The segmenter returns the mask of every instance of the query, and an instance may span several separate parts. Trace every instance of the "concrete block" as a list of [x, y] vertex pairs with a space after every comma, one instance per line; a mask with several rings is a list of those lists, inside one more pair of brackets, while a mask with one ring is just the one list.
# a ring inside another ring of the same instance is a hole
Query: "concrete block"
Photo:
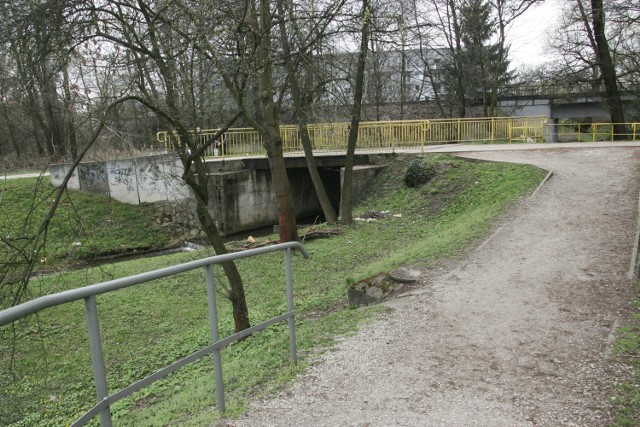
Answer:
[[[68, 164], [54, 164], [50, 166], [50, 180], [52, 185], [57, 188], [61, 185], [66, 175], [72, 166]], [[80, 190], [80, 183], [79, 178], [78, 171], [79, 170], [75, 169], [72, 174], [70, 179], [67, 184], [67, 188], [71, 190]]]
[[138, 183], [138, 191], [140, 203], [151, 203], [168, 200], [167, 191], [166, 179], [162, 162], [165, 156], [149, 156], [135, 159], [135, 164]]
[[110, 194], [113, 199], [130, 204], [139, 204], [138, 183], [136, 171], [136, 165], [133, 159], [121, 160], [111, 161], [106, 164]]
[[91, 163], [82, 163], [78, 165], [78, 171], [80, 187], [80, 190], [94, 194], [110, 197], [109, 186], [106, 165], [104, 162], [93, 162]]
[[188, 199], [194, 199], [193, 194], [191, 190], [182, 178], [184, 168], [180, 159], [173, 157], [168, 157], [162, 162], [167, 190], [167, 200], [171, 202], [176, 202]]
[[401, 285], [393, 280], [385, 273], [382, 273], [375, 276], [350, 284], [348, 290], [348, 295], [349, 305], [352, 307], [377, 303]]

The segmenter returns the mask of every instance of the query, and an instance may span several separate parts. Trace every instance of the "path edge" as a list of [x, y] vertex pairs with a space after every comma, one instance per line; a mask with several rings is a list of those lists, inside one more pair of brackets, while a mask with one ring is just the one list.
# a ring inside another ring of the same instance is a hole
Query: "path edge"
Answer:
[[636, 232], [632, 248], [632, 252], [628, 274], [627, 276], [629, 280], [633, 280], [634, 278], [638, 278], [640, 272], [638, 268], [638, 250], [640, 246], [640, 193], [638, 197], [638, 202], [636, 228]]

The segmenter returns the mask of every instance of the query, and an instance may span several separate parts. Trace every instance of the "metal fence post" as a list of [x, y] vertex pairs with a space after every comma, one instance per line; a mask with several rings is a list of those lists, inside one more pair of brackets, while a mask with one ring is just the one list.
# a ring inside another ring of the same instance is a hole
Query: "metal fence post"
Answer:
[[[216, 300], [215, 285], [213, 271], [213, 265], [208, 265], [205, 267], [206, 273], [206, 278], [207, 300], [209, 317], [210, 329], [212, 344], [215, 344], [219, 339], [219, 335], [218, 318]], [[225, 411], [223, 373], [222, 372], [221, 353], [220, 349], [213, 349], [212, 356], [214, 364], [214, 371], [216, 387], [217, 405], [218, 411], [221, 413]]]
[[295, 324], [294, 310], [293, 289], [292, 280], [291, 257], [291, 248], [287, 248], [285, 251], [285, 262], [286, 280], [287, 300], [288, 310], [291, 315], [287, 320], [289, 330], [290, 342], [290, 348], [291, 360], [295, 365], [297, 362], [297, 351], [296, 347]]
[[[108, 391], [104, 361], [97, 313], [96, 296], [90, 296], [85, 299], [85, 306], [89, 337], [89, 344], [97, 398], [98, 403], [102, 402], [108, 395]], [[112, 422], [109, 404], [108, 406], [100, 412], [101, 427], [112, 427]]]
[[578, 142], [582, 142], [581, 139], [581, 127], [582, 129], [581, 123], [578, 123]]
[[421, 125], [422, 127], [422, 131], [421, 150], [421, 156], [424, 157], [424, 147], [427, 141], [427, 128], [429, 121], [427, 120], [428, 121], [423, 121]]
[[492, 144], [495, 143], [495, 119], [493, 116], [491, 119], [491, 142]]

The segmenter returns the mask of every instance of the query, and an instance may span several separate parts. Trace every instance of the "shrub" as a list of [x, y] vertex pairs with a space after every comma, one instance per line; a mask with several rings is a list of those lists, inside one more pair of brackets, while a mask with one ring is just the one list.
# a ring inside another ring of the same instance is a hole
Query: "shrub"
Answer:
[[405, 184], [409, 187], [418, 187], [426, 183], [434, 177], [436, 173], [435, 168], [431, 165], [423, 162], [418, 159], [414, 159], [409, 165], [405, 173], [404, 180]]

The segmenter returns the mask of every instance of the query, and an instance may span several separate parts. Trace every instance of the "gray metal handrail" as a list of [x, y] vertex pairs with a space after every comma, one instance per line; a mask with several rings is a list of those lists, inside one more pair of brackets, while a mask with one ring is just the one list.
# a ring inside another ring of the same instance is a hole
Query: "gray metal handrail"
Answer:
[[[84, 299], [85, 305], [91, 355], [97, 398], [98, 403], [72, 424], [72, 426], [83, 426], [99, 414], [102, 427], [112, 426], [110, 406], [122, 399], [184, 366], [197, 360], [210, 353], [213, 357], [217, 399], [217, 407], [220, 412], [225, 412], [224, 391], [220, 350], [233, 342], [281, 321], [287, 320], [289, 329], [291, 358], [293, 363], [297, 363], [297, 358], [294, 317], [293, 290], [291, 267], [291, 249], [298, 249], [306, 259], [310, 256], [300, 242], [289, 242], [276, 245], [210, 257], [152, 271], [40, 297], [28, 302], [0, 311], [0, 327], [46, 308]], [[97, 313], [96, 295], [105, 293], [193, 270], [205, 267], [207, 295], [212, 344], [136, 382], [109, 396]], [[288, 309], [286, 313], [220, 340], [219, 333], [213, 266], [217, 264], [277, 251], [285, 251], [286, 288]]]

